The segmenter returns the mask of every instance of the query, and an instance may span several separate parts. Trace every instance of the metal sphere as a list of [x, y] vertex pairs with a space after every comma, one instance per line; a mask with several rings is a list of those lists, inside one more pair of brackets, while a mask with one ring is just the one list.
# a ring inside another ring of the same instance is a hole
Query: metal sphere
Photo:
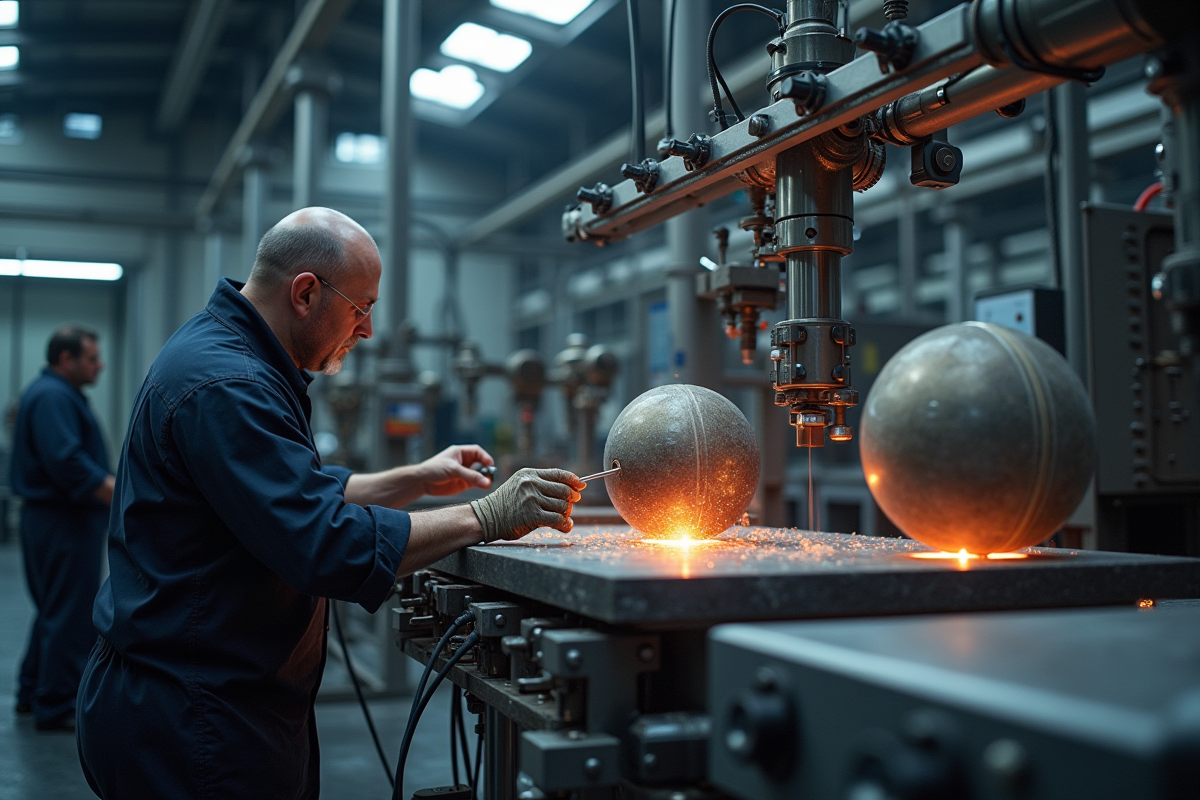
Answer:
[[1085, 388], [1061, 355], [1038, 339], [987, 323], [971, 322], [938, 328], [913, 340], [885, 365], [865, 403], [860, 443], [862, 464], [871, 493], [888, 517], [909, 536], [940, 550], [983, 554], [1029, 547], [1049, 537], [1065, 523], [1081, 501], [1090, 482], [1095, 454], [1095, 421]]
[[604, 466], [608, 468], [619, 462], [622, 471], [605, 479], [608, 493], [616, 509], [629, 524], [649, 536], [672, 538], [710, 538], [724, 531], [741, 517], [753, 496], [759, 476], [759, 453], [753, 430], [741, 411], [726, 397], [694, 385], [672, 384], [649, 390], [632, 401], [614, 421], [604, 449]]

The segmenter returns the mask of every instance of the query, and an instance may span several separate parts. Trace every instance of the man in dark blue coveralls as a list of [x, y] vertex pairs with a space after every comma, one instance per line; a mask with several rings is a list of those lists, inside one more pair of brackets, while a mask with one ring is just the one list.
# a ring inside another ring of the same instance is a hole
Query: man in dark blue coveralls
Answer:
[[388, 596], [397, 578], [469, 544], [522, 536], [542, 524], [569, 531], [572, 506], [584, 484], [566, 470], [522, 470], [481, 501], [410, 514], [395, 509], [423, 494], [448, 495], [490, 483], [469, 465], [493, 461], [479, 446], [455, 446], [420, 464], [364, 476], [321, 463], [309, 428], [308, 369], [334, 373], [357, 340], [372, 335], [370, 312], [377, 296], [382, 264], [368, 233], [346, 216], [327, 209], [304, 209], [284, 219], [263, 237], [246, 286], [222, 279], [205, 309], [180, 328], [160, 351], [136, 399], [117, 474], [109, 541], [110, 575], [96, 600], [94, 620], [100, 635], [83, 676], [78, 703], [80, 756], [89, 785], [103, 798], [317, 798], [319, 791], [319, 763], [313, 705], [326, 658], [327, 597], [356, 603], [374, 612]]
[[14, 433], [10, 482], [16, 494], [24, 498], [20, 530], [26, 577], [36, 611], [20, 673], [16, 709], [20, 714], [32, 711], [39, 730], [74, 730], [76, 694], [88, 652], [96, 640], [91, 611], [100, 584], [102, 549], [114, 483], [102, 434], [81, 387], [94, 384], [103, 368], [97, 333], [81, 326], [67, 325], [56, 331], [49, 341], [46, 366], [21, 397]]

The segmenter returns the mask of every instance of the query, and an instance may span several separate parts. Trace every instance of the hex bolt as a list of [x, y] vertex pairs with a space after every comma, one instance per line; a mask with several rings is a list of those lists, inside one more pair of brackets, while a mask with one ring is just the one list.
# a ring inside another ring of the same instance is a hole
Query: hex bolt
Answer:
[[758, 138], [763, 136], [770, 131], [770, 118], [762, 114], [753, 114], [748, 121], [747, 132], [753, 137]]
[[565, 663], [570, 667], [577, 670], [582, 665], [583, 661], [582, 653], [577, 649], [574, 648], [567, 651], [564, 658]]
[[590, 780], [595, 781], [600, 778], [602, 765], [598, 758], [592, 757], [586, 760], [583, 767], [584, 775]]
[[504, 628], [507, 624], [507, 618], [502, 614], [496, 614], [493, 620], [494, 624], [499, 628]]

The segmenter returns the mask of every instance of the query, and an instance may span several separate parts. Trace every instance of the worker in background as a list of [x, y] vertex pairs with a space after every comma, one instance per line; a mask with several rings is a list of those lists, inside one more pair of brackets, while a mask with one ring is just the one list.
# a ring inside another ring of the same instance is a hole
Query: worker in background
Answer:
[[92, 607], [100, 583], [103, 546], [114, 483], [104, 439], [82, 388], [94, 384], [103, 368], [97, 332], [78, 325], [66, 325], [53, 332], [47, 350], [47, 365], [21, 397], [14, 429], [11, 474], [12, 491], [23, 498], [20, 532], [27, 584], [36, 610], [19, 676], [16, 712], [33, 714], [37, 730], [74, 730], [76, 694], [81, 674], [96, 635], [92, 622]]
[[94, 621], [100, 633], [80, 686], [78, 744], [87, 781], [100, 797], [315, 798], [319, 792], [319, 763], [313, 706], [326, 657], [329, 598], [357, 603], [374, 613], [391, 592], [398, 578], [470, 544], [520, 536], [544, 524], [568, 532], [572, 507], [584, 485], [563, 470], [522, 470], [481, 501], [410, 514], [396, 509], [424, 494], [448, 495], [491, 484], [470, 465], [494, 461], [480, 446], [455, 446], [417, 465], [362, 476], [321, 462], [309, 428], [308, 370], [334, 374], [356, 341], [370, 336], [381, 271], [380, 255], [370, 235], [349, 218], [329, 209], [305, 209], [289, 215], [263, 237], [247, 284], [222, 279], [206, 307], [173, 335], [154, 362], [136, 399], [117, 475], [109, 545], [110, 575], [96, 599]]

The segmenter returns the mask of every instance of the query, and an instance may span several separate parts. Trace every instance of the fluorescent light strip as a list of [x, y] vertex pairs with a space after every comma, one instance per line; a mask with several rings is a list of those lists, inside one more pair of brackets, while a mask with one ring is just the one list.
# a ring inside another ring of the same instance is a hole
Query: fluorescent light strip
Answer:
[[20, 58], [20, 51], [17, 46], [9, 45], [4, 46], [0, 46], [0, 70], [15, 70], [19, 66]]
[[499, 72], [510, 72], [526, 60], [532, 52], [532, 44], [526, 39], [497, 31], [489, 27], [470, 22], [466, 22], [458, 26], [440, 46], [441, 53], [449, 57], [477, 64]]
[[553, 24], [564, 25], [570, 22], [591, 5], [594, 0], [490, 0], [491, 5], [515, 13], [533, 17]]
[[12, 28], [17, 26], [19, 19], [19, 2], [16, 0], [0, 0], [0, 28]]
[[0, 259], [0, 276], [69, 279], [106, 281], [118, 281], [124, 275], [122, 266], [115, 263], [36, 260]]
[[410, 91], [414, 96], [455, 109], [466, 110], [483, 96], [485, 89], [474, 70], [464, 65], [448, 65], [438, 72], [425, 68], [420, 68], [413, 72], [410, 79]]

